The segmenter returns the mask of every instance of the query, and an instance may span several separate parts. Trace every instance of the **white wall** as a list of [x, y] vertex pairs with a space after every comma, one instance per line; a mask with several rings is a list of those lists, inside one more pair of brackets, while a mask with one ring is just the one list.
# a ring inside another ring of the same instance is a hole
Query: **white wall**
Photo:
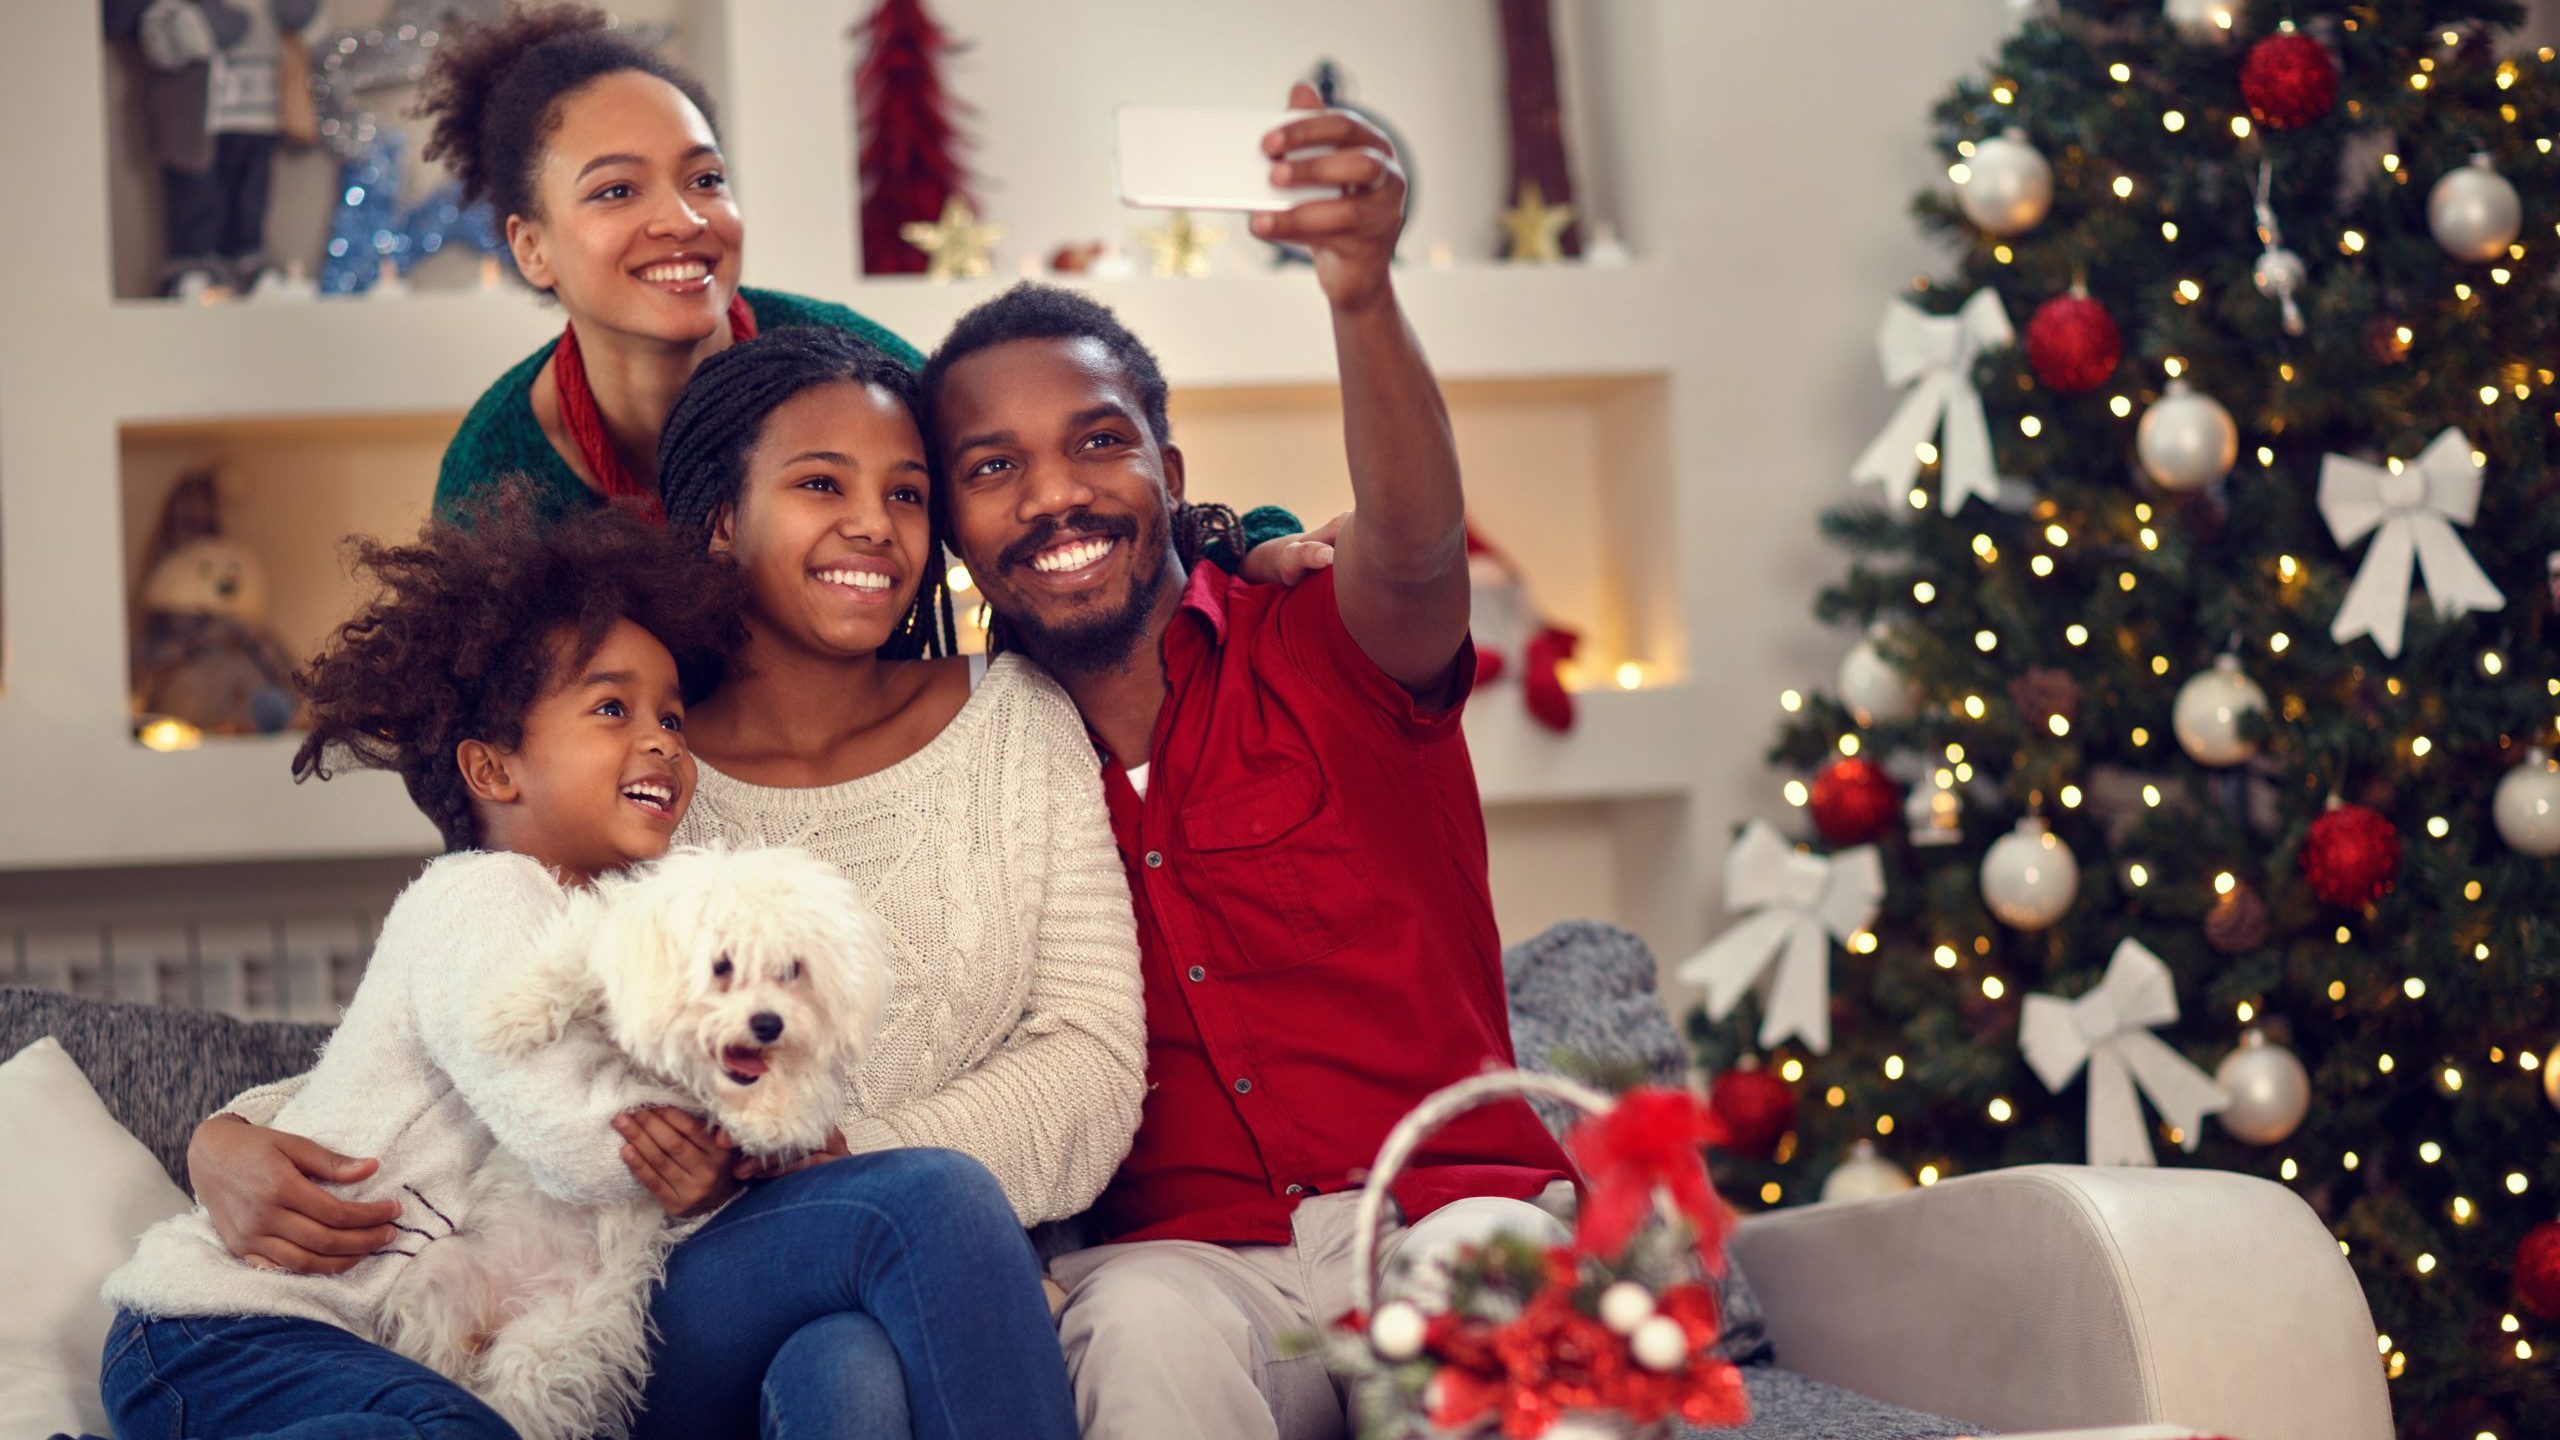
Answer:
[[[1812, 593], [1844, 563], [1818, 539], [1816, 515], [1845, 494], [1848, 462], [1889, 408], [1871, 344], [1880, 308], [1916, 274], [1939, 266], [1904, 214], [1910, 193], [1939, 176], [1922, 131], [1930, 103], [1985, 56], [2012, 22], [2006, 0], [1842, 0], [1822, 6], [1709, 0], [1559, 0], [1588, 198], [1666, 271], [1664, 300], [1688, 322], [1671, 401], [1676, 492], [1670, 532], [1692, 592], [1684, 615], [1690, 673], [1709, 693], [1694, 737], [1659, 762], [1699, 782], [1687, 823], [1632, 830], [1580, 805], [1513, 810], [1497, 818], [1495, 872], [1510, 935], [1577, 912], [1613, 914], [1674, 954], [1713, 925], [1714, 870], [1733, 824], [1784, 810], [1762, 761], [1783, 687], [1824, 681], [1847, 640], [1811, 620]], [[993, 217], [1016, 224], [1008, 264], [1060, 241], [1138, 229], [1109, 198], [1107, 116], [1117, 102], [1267, 105], [1320, 53], [1341, 61], [1358, 97], [1405, 130], [1423, 177], [1410, 240], [1481, 255], [1500, 196], [1502, 106], [1492, 0], [1087, 0], [936, 0], [935, 11], [972, 48], [952, 65]], [[786, 175], [743, 174], [763, 257], [828, 250], [796, 227], [840, 223], [795, 201]], [[845, 127], [849, 48], [796, 72], [809, 128]], [[730, 5], [789, 5], [813, 17], [812, 35], [838, 34], [865, 7], [856, 0], [727, 0]], [[301, 233], [324, 200], [298, 189], [279, 204], [278, 235]], [[717, 11], [704, 0], [623, 0], [642, 18], [685, 18]], [[2560, 0], [2540, 0], [2532, 33], [2543, 44], [2560, 37]], [[149, 183], [119, 169], [119, 232]], [[1242, 442], [1259, 422], [1231, 412], [1222, 433]], [[382, 0], [331, 0], [334, 13], [377, 9]], [[1568, 507], [1571, 529], [1596, 524], [1586, 509]], [[687, 43], [717, 46], [708, 27]]]

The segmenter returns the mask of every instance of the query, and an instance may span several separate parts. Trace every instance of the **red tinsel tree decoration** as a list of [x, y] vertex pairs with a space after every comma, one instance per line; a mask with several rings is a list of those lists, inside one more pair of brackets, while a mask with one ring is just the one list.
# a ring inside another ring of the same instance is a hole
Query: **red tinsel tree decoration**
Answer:
[[2534, 1314], [2545, 1319], [2560, 1320], [2560, 1220], [2540, 1224], [2528, 1231], [2518, 1245], [2514, 1262], [2515, 1288], [2521, 1303]]
[[854, 94], [860, 145], [858, 160], [862, 262], [865, 274], [920, 273], [927, 269], [927, 257], [899, 236], [904, 224], [938, 221], [950, 197], [966, 197], [966, 174], [957, 155], [961, 140], [952, 118], [967, 109], [944, 91], [940, 71], [942, 58], [958, 48], [926, 11], [922, 0], [882, 0], [856, 31], [864, 46], [864, 57], [854, 76]]
[[2402, 843], [2393, 824], [2377, 812], [2361, 805], [2340, 805], [2312, 821], [2296, 861], [2314, 893], [2326, 903], [2347, 908], [2361, 908], [2388, 893], [2397, 882], [2402, 858]]
[[2337, 101], [2340, 81], [2337, 66], [2324, 47], [2307, 35], [2289, 31], [2262, 38], [2249, 50], [2240, 72], [2240, 88], [2253, 118], [2279, 132], [2304, 127], [2326, 115]]
[[2046, 301], [2032, 316], [2025, 331], [2025, 351], [2031, 368], [2041, 384], [2061, 394], [2082, 394], [2101, 387], [2115, 374], [2121, 355], [2121, 334], [2106, 307], [2077, 287], [2071, 292]]
[[1810, 788], [1808, 807], [1818, 833], [1826, 843], [1837, 846], [1862, 844], [1879, 838], [1900, 814], [1899, 788], [1880, 768], [1864, 758], [1842, 758], [1819, 770]]

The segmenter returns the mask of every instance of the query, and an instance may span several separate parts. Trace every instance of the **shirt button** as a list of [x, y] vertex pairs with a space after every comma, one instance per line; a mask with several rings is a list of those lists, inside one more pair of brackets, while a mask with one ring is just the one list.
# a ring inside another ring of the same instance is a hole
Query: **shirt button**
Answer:
[[1188, 968], [1187, 976], [1189, 980], [1196, 983], [1205, 980], [1206, 972], [1205, 967], [1194, 965]]
[[1253, 1088], [1252, 1081], [1248, 1078], [1240, 1078], [1235, 1080], [1233, 1088], [1238, 1095], [1249, 1094]]
[[1302, 1195], [1305, 1191], [1305, 1187], [1300, 1184], [1292, 1183], [1285, 1187], [1284, 1194], [1292, 1197]]
[[1144, 862], [1149, 869], [1161, 868], [1164, 862], [1160, 851], [1149, 850], [1144, 857]]

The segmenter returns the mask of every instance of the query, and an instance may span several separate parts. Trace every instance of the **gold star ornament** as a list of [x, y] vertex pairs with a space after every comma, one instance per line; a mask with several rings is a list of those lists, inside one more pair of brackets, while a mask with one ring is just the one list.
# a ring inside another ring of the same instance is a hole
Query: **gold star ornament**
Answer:
[[949, 197], [938, 221], [910, 223], [900, 226], [899, 237], [928, 257], [927, 278], [935, 282], [986, 277], [991, 271], [989, 248], [1007, 232], [1002, 224], [981, 224], [966, 201], [956, 194]]
[[1508, 259], [1515, 263], [1551, 263], [1564, 259], [1561, 243], [1563, 233], [1573, 224], [1574, 212], [1570, 206], [1548, 206], [1541, 186], [1535, 179], [1523, 180], [1515, 206], [1503, 212], [1500, 220], [1509, 237]]
[[1152, 273], [1159, 277], [1201, 277], [1210, 274], [1209, 252], [1227, 237], [1224, 228], [1197, 224], [1186, 210], [1174, 210], [1163, 228], [1142, 232], [1140, 239], [1154, 254]]

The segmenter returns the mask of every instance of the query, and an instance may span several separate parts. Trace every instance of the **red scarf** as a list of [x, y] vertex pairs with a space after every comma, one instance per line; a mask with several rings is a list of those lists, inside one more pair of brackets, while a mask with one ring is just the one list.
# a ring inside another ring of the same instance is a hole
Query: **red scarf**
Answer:
[[[610, 440], [588, 378], [575, 328], [573, 323], [566, 328], [554, 351], [553, 368], [562, 422], [589, 471], [608, 500], [635, 502], [653, 516], [659, 513], [659, 497], [641, 485]], [[742, 294], [734, 295], [726, 315], [734, 342], [751, 341], [757, 334], [755, 319]]]

